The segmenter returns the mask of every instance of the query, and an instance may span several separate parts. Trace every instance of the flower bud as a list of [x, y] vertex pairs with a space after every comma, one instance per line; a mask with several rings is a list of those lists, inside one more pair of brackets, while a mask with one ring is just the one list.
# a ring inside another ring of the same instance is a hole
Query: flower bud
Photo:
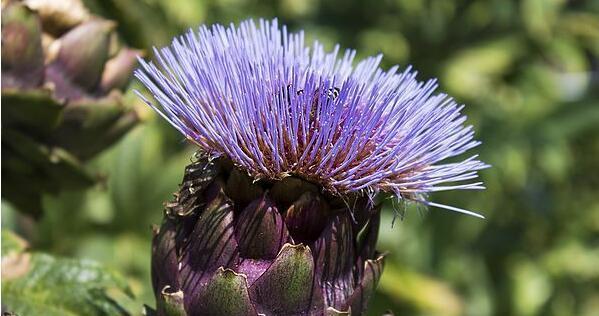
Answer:
[[28, 7], [37, 12], [41, 19], [45, 31], [55, 36], [61, 35], [62, 34], [69, 29], [89, 19], [90, 15], [89, 11], [88, 11], [80, 0], [25, 0], [24, 2]]
[[[280, 207], [288, 203], [290, 196], [273, 196], [274, 186], [279, 186], [278, 193], [292, 191], [286, 184], [297, 189], [301, 181], [281, 181], [274, 183], [255, 183], [262, 188], [262, 195], [247, 204], [243, 201], [248, 194], [228, 194], [234, 190], [232, 183], [244, 183], [237, 178], [239, 171], [225, 159], [209, 160], [204, 157], [187, 167], [181, 187], [174, 201], [167, 204], [167, 211], [161, 228], [155, 233], [152, 251], [152, 277], [159, 315], [167, 315], [165, 308], [173, 305], [171, 297], [163, 293], [165, 288], [183, 298], [186, 315], [342, 315], [354, 311], [358, 314], [365, 310], [368, 298], [372, 293], [382, 269], [382, 258], [370, 250], [376, 243], [376, 230], [371, 226], [354, 228], [349, 209], [345, 208], [332, 215], [328, 208], [327, 198], [309, 190], [301, 192], [285, 213]], [[371, 224], [378, 226], [378, 220], [367, 220]], [[248, 186], [242, 185], [237, 190], [246, 190]], [[379, 214], [372, 211], [365, 211], [364, 214]], [[228, 187], [225, 191], [224, 182]]]
[[114, 22], [100, 19], [93, 19], [76, 27], [60, 38], [60, 47], [57, 58], [49, 67], [55, 68], [72, 82], [90, 91], [96, 87], [100, 81], [105, 64], [109, 55], [110, 37], [115, 26]]
[[319, 194], [313, 192], [307, 191], [300, 196], [287, 210], [285, 220], [287, 227], [296, 237], [296, 241], [301, 242], [316, 238], [322, 231], [325, 227], [330, 213], [329, 206]]
[[[10, 189], [2, 192], [2, 197], [13, 204], [20, 211], [38, 216], [42, 213], [41, 196], [47, 193], [56, 193], [63, 189], [82, 189], [95, 183], [98, 178], [89, 176], [81, 163], [113, 144], [139, 121], [138, 112], [131, 107], [121, 93], [132, 70], [136, 51], [125, 48], [117, 42], [118, 38], [113, 30], [116, 23], [90, 16], [80, 0], [2, 0], [2, 122], [3, 129], [2, 144], [9, 146], [7, 155], [2, 155], [3, 178], [6, 173]], [[5, 133], [4, 126], [16, 133], [12, 137]], [[107, 60], [114, 56], [113, 60], [106, 66]], [[32, 182], [44, 185], [31, 186]]]
[[41, 30], [39, 21], [37, 17], [30, 9], [19, 3], [9, 3], [2, 11], [2, 87], [35, 87], [40, 85], [43, 79], [44, 63], [43, 52], [41, 42]]
[[124, 89], [127, 85], [131, 77], [131, 74], [136, 64], [136, 58], [143, 53], [139, 50], [124, 48], [118, 52], [116, 56], [107, 61], [102, 74], [100, 85], [100, 90], [106, 93], [113, 89]]

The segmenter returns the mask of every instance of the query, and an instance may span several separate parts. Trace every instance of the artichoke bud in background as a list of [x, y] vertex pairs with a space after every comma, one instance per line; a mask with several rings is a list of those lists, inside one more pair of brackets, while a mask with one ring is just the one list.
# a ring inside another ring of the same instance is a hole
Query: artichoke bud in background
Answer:
[[173, 201], [167, 203], [163, 223], [155, 232], [152, 249], [152, 277], [159, 315], [361, 315], [365, 310], [383, 270], [383, 257], [375, 250], [383, 197], [406, 203], [418, 203], [482, 217], [474, 212], [429, 201], [428, 194], [437, 191], [460, 189], [483, 189], [482, 182], [472, 181], [486, 165], [474, 156], [455, 162], [442, 162], [477, 146], [471, 126], [465, 126], [460, 105], [444, 94], [435, 94], [436, 81], [419, 82], [409, 68], [400, 73], [397, 66], [385, 71], [378, 67], [382, 56], [371, 57], [353, 65], [355, 51], [348, 50], [339, 58], [339, 47], [328, 53], [318, 41], [306, 48], [303, 33], [290, 33], [274, 21], [260, 20], [259, 25], [250, 20], [228, 28], [218, 25], [200, 28], [175, 39], [170, 47], [154, 50], [157, 63], [140, 60], [141, 66], [135, 73], [157, 103], [138, 92], [143, 100], [199, 148], [198, 159], [186, 168], [182, 184]]
[[93, 184], [96, 179], [81, 164], [118, 140], [138, 122], [138, 116], [131, 106], [125, 104], [122, 94], [130, 79], [139, 51], [122, 46], [118, 41], [114, 22], [91, 15], [79, 0], [32, 0], [22, 1], [2, 1], [2, 124], [3, 128], [2, 145], [4, 152], [2, 159], [3, 182], [9, 190], [3, 190], [3, 196], [22, 211], [38, 215], [41, 209], [40, 198], [43, 193], [54, 193], [64, 189], [78, 189]]

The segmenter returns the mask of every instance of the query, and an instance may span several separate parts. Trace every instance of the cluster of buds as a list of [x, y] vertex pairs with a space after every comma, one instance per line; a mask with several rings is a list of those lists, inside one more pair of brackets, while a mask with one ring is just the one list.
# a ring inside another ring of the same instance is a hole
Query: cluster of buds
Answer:
[[132, 108], [123, 103], [122, 92], [128, 83], [139, 51], [125, 47], [119, 42], [115, 30], [116, 23], [90, 14], [79, 0], [7, 0], [2, 3], [2, 148], [3, 196], [21, 210], [36, 215], [41, 211], [40, 200], [42, 193], [54, 193], [64, 189], [78, 189], [93, 184], [96, 178], [82, 167], [82, 162], [93, 157], [119, 139], [138, 122], [138, 116]]

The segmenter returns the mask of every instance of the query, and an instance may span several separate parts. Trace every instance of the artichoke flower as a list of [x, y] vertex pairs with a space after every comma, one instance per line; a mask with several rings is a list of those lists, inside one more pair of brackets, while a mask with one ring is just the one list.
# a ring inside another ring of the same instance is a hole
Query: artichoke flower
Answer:
[[138, 115], [124, 103], [121, 92], [126, 86], [132, 73], [138, 51], [120, 46], [115, 33], [115, 23], [90, 14], [79, 0], [60, 1], [30, 0], [21, 2], [15, 0], [2, 2], [2, 167], [4, 188], [1, 195], [22, 211], [39, 216], [41, 211], [40, 199], [42, 194], [81, 188], [95, 183], [96, 177], [84, 168], [82, 164], [115, 142], [137, 123]]
[[474, 155], [458, 162], [442, 162], [478, 145], [471, 126], [465, 126], [460, 106], [445, 94], [436, 93], [436, 81], [419, 82], [410, 68], [400, 72], [396, 66], [384, 72], [379, 66], [382, 56], [369, 57], [353, 66], [354, 51], [348, 50], [339, 58], [339, 46], [327, 53], [318, 41], [309, 48], [305, 46], [303, 33], [290, 33], [275, 21], [260, 20], [259, 25], [247, 20], [238, 26], [203, 26], [174, 40], [171, 46], [154, 51], [157, 63], [140, 60], [141, 66], [134, 74], [151, 92], [152, 99], [139, 92], [141, 98], [199, 148], [196, 158], [185, 170], [182, 184], [173, 201], [166, 204], [163, 223], [155, 232], [152, 249], [152, 278], [159, 315], [360, 315], [365, 311], [383, 270], [384, 256], [375, 250], [382, 202], [386, 199], [407, 203], [418, 203], [482, 217], [474, 212], [430, 201], [427, 197], [430, 192], [458, 189], [483, 189], [482, 182], [475, 181], [479, 170], [488, 167]]

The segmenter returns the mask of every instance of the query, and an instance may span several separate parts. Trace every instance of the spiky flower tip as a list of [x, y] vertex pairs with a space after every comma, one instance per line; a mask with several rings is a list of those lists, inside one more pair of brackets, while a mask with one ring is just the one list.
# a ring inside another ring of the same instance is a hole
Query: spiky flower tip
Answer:
[[444, 93], [436, 93], [436, 80], [420, 82], [415, 79], [417, 73], [409, 67], [401, 72], [397, 65], [386, 71], [380, 68], [381, 55], [367, 58], [353, 65], [355, 50], [346, 50], [341, 57], [339, 45], [328, 53], [317, 40], [310, 47], [306, 46], [303, 32], [289, 33], [285, 26], [279, 27], [277, 21], [260, 20], [257, 26], [251, 19], [238, 25], [202, 27], [173, 40], [172, 46], [154, 50], [158, 64], [140, 60], [142, 67], [136, 71], [136, 75], [160, 104], [160, 109], [139, 93], [143, 99], [184, 135], [212, 157], [224, 156], [255, 179], [279, 180], [292, 175], [314, 182], [337, 196], [359, 191], [373, 196], [380, 192], [388, 192], [402, 200], [412, 201], [478, 216], [472, 212], [428, 201], [426, 197], [429, 192], [457, 189], [483, 189], [482, 182], [476, 182], [477, 171], [487, 167], [474, 155], [460, 162], [442, 163], [445, 159], [461, 154], [480, 144], [474, 140], [472, 126], [465, 126], [466, 116], [461, 114], [462, 107]]

